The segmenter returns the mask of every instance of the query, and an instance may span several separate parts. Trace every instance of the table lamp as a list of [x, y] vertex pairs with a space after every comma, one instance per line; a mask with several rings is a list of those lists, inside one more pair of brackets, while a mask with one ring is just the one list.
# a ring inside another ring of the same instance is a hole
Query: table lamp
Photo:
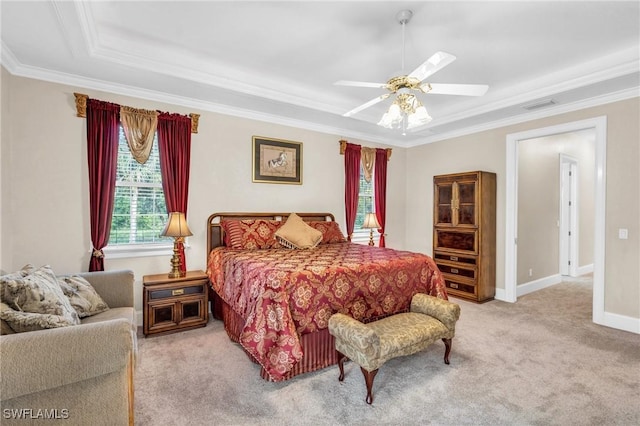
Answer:
[[164, 229], [160, 235], [163, 236], [173, 237], [174, 241], [173, 256], [171, 260], [172, 269], [168, 276], [171, 278], [177, 278], [184, 277], [185, 273], [181, 269], [180, 246], [184, 241], [184, 237], [193, 235], [186, 223], [186, 219], [184, 213], [180, 212], [169, 212], [169, 217]]
[[374, 213], [367, 213], [364, 220], [364, 224], [363, 224], [362, 228], [369, 229], [370, 229], [370, 235], [369, 246], [373, 246], [375, 245], [373, 237], [373, 229], [377, 229], [381, 227], [377, 220], [376, 214]]

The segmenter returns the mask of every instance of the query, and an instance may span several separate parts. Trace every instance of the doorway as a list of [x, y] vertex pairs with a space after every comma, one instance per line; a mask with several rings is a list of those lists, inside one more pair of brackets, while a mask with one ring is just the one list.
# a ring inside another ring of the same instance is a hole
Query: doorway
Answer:
[[518, 296], [517, 281], [517, 258], [518, 170], [518, 146], [521, 141], [536, 138], [589, 129], [593, 129], [595, 133], [595, 192], [593, 272], [593, 322], [607, 326], [604, 321], [604, 240], [605, 234], [606, 150], [606, 134], [607, 120], [605, 116], [560, 125], [526, 131], [507, 135], [506, 146], [507, 157], [506, 162], [505, 266], [505, 292], [502, 299], [511, 302], [515, 302]]
[[560, 154], [560, 186], [559, 191], [560, 195], [559, 206], [560, 204], [559, 219], [559, 270], [561, 276], [577, 277], [579, 237], [579, 231], [578, 222], [579, 218], [578, 191], [578, 160], [566, 154]]

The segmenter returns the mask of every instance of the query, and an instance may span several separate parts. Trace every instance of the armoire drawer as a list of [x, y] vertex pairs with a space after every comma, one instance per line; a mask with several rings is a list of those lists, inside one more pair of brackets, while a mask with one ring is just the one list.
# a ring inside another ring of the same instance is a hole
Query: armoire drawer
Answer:
[[436, 251], [434, 255], [434, 259], [436, 262], [441, 261], [458, 262], [467, 264], [472, 265], [477, 265], [477, 256], [467, 256], [458, 254], [454, 254], [446, 252], [440, 252]]
[[477, 286], [471, 284], [465, 283], [458, 281], [445, 278], [445, 283], [447, 290], [447, 292], [453, 295], [458, 295], [462, 297], [477, 297]]
[[463, 253], [477, 255], [478, 253], [478, 243], [477, 239], [478, 235], [477, 231], [473, 230], [434, 229], [434, 249], [442, 251], [452, 250]]
[[448, 274], [453, 275], [471, 280], [476, 280], [477, 276], [476, 269], [474, 266], [460, 263], [453, 263], [436, 262], [438, 269], [444, 274]]

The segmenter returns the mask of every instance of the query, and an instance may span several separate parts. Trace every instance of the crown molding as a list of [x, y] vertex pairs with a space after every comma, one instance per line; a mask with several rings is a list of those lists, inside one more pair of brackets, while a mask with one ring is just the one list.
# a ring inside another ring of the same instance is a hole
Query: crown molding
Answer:
[[[321, 94], [314, 90], [302, 96], [291, 93], [292, 84], [264, 79], [236, 68], [217, 62], [186, 54], [181, 50], [172, 49], [164, 45], [149, 43], [137, 44], [138, 52], [130, 53], [121, 50], [117, 46], [132, 46], [131, 41], [122, 40], [116, 35], [103, 34], [102, 38], [97, 34], [95, 21], [90, 2], [74, 2], [80, 27], [88, 48], [87, 54], [92, 58], [128, 67], [164, 75], [250, 95], [334, 114], [342, 114], [342, 110], [333, 104], [317, 101]], [[181, 58], [180, 64], [176, 65], [176, 58]], [[152, 56], [142, 52], [153, 52]], [[206, 70], [216, 70], [215, 74]], [[233, 78], [225, 77], [229, 75], [235, 76]], [[298, 92], [304, 91], [298, 88]]]
[[551, 108], [520, 114], [516, 116], [458, 129], [453, 131], [404, 142], [395, 137], [386, 137], [350, 130], [337, 126], [325, 125], [257, 111], [183, 97], [160, 92], [83, 77], [20, 64], [10, 50], [2, 43], [2, 64], [12, 75], [101, 91], [131, 97], [138, 98], [237, 117], [250, 119], [329, 134], [333, 134], [403, 148], [409, 148], [502, 127], [605, 104], [640, 96], [640, 86], [571, 103], [557, 105]]
[[[531, 101], [552, 96], [556, 94], [599, 83], [608, 80], [640, 72], [640, 60], [636, 58], [622, 63], [618, 63], [608, 68], [599, 70], [588, 74], [573, 78], [568, 78], [570, 72], [562, 73], [556, 73], [553, 78], [546, 76], [516, 87], [509, 88], [499, 100], [470, 109], [447, 115], [437, 117], [437, 124], [445, 124], [461, 120], [471, 116], [484, 114], [492, 111], [524, 104]], [[551, 84], [549, 80], [560, 81], [560, 83]]]
[[587, 99], [570, 103], [558, 105], [554, 107], [527, 113], [499, 120], [488, 122], [481, 125], [470, 126], [452, 131], [420, 139], [417, 143], [413, 143], [406, 146], [408, 148], [450, 139], [476, 133], [526, 122], [571, 112], [638, 97], [640, 97], [640, 86], [623, 90], [617, 92], [594, 97]]
[[5, 45], [4, 41], [0, 40], [0, 65], [4, 66], [11, 74], [17, 74], [18, 70], [21, 66], [21, 65], [11, 50]]
[[363, 132], [354, 131], [336, 126], [325, 125], [298, 119], [215, 103], [145, 89], [98, 80], [36, 67], [26, 66], [18, 62], [8, 49], [3, 46], [3, 65], [6, 56], [11, 65], [6, 68], [12, 75], [76, 87], [100, 91], [129, 97], [143, 99], [173, 105], [232, 116], [277, 124], [297, 128], [359, 139], [397, 147], [404, 147], [405, 145], [392, 138], [382, 137]]
[[[520, 114], [516, 116], [458, 129], [453, 131], [407, 140], [396, 134], [386, 136], [350, 130], [343, 127], [316, 123], [284, 116], [183, 97], [162, 92], [139, 88], [21, 64], [7, 46], [1, 40], [1, 63], [11, 74], [46, 81], [150, 100], [233, 116], [325, 133], [340, 135], [397, 147], [408, 148], [501, 127], [626, 99], [638, 96], [638, 87], [540, 110]], [[637, 73], [640, 68], [640, 60], [634, 59], [605, 70], [601, 69], [586, 75], [564, 81], [555, 85], [545, 85], [540, 82], [548, 77], [528, 83], [529, 86], [541, 84], [540, 89], [536, 89], [454, 114], [438, 117], [437, 124], [444, 124], [463, 120], [471, 117], [514, 106], [586, 85], [598, 83], [607, 79]], [[96, 37], [89, 28], [85, 30], [87, 46], [95, 52], [100, 51], [101, 47], [96, 47]], [[267, 99], [286, 102], [292, 98], [275, 90], [270, 90]], [[260, 96], [251, 85], [245, 85], [241, 92], [256, 96]], [[308, 102], [288, 102], [307, 108], [311, 107]], [[618, 58], [628, 55], [628, 50], [610, 57]], [[226, 81], [235, 89], [240, 86], [234, 81]], [[156, 68], [160, 64], [150, 61], [147, 66]], [[206, 74], [191, 75], [202, 80]]]

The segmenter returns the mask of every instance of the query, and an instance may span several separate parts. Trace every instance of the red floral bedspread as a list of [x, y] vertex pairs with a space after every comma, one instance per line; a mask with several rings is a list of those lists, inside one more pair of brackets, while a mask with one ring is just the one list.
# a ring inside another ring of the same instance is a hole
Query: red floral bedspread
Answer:
[[302, 356], [302, 348], [298, 336], [326, 328], [331, 315], [339, 311], [362, 321], [407, 310], [413, 295], [420, 292], [447, 300], [443, 278], [432, 259], [424, 254], [346, 243], [320, 245], [312, 250], [267, 249], [263, 250], [236, 250], [217, 248], [210, 253], [207, 271], [214, 290], [236, 312], [246, 320], [239, 343], [261, 364], [274, 381], [279, 381]]

